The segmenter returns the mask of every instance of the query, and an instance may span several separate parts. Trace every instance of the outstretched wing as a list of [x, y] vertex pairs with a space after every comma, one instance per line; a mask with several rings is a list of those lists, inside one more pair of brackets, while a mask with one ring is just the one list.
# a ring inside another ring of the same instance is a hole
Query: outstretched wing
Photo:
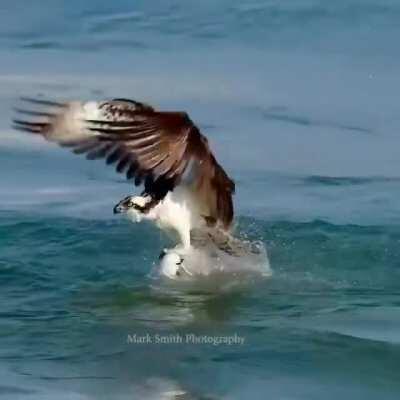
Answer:
[[[162, 112], [154, 110], [151, 106], [131, 100], [119, 99], [102, 102], [76, 102], [60, 103], [38, 99], [23, 98], [23, 101], [32, 105], [30, 110], [16, 109], [22, 118], [13, 121], [16, 129], [40, 135], [63, 146], [71, 148], [74, 153], [79, 154], [85, 153], [87, 159], [105, 158], [107, 164], [116, 164], [116, 170], [121, 173], [126, 173], [127, 179], [133, 179], [136, 185], [144, 184], [145, 192], [160, 200], [171, 190], [181, 183], [184, 177], [190, 172], [191, 178], [189, 185], [193, 199], [197, 203], [199, 212], [210, 223], [221, 222], [226, 229], [230, 226], [233, 216], [232, 194], [234, 193], [234, 184], [217, 161], [210, 150], [207, 140], [200, 132], [185, 112]], [[30, 116], [29, 120], [23, 119], [21, 115]]]

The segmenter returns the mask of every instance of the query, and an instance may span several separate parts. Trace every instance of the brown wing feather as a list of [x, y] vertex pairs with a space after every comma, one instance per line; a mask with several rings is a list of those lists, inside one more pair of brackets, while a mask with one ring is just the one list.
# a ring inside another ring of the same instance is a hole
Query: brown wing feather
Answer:
[[234, 191], [234, 184], [216, 160], [209, 147], [207, 140], [184, 112], [156, 112], [151, 106], [131, 100], [119, 99], [100, 104], [101, 118], [97, 119], [87, 118], [85, 123], [78, 121], [76, 115], [83, 110], [82, 103], [70, 103], [62, 104], [43, 100], [23, 99], [37, 106], [48, 106], [52, 110], [44, 112], [17, 109], [19, 113], [41, 119], [34, 121], [15, 120], [14, 124], [17, 129], [42, 135], [47, 139], [69, 147], [77, 154], [85, 153], [88, 159], [106, 158], [107, 164], [116, 164], [116, 170], [121, 173], [126, 173], [128, 179], [133, 178], [136, 185], [144, 183], [145, 191], [157, 199], [161, 199], [180, 182], [190, 162], [195, 165], [197, 175], [192, 187], [193, 198], [199, 206], [201, 214], [210, 222], [220, 222], [224, 228], [228, 229], [233, 219], [232, 195]]

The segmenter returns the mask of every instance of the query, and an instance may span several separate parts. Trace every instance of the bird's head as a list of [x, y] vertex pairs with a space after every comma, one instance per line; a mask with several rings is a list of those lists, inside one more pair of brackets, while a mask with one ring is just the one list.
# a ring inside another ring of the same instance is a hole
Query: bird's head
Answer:
[[115, 205], [113, 210], [114, 214], [127, 214], [128, 216], [133, 218], [136, 222], [140, 222], [143, 215], [143, 210], [146, 204], [146, 198], [139, 196], [128, 196]]

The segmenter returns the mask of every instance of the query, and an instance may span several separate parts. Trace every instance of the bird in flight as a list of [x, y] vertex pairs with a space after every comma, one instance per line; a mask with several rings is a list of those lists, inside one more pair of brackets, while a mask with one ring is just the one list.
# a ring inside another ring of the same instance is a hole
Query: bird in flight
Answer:
[[108, 165], [115, 165], [117, 172], [122, 173], [137, 186], [142, 185], [143, 190], [140, 196], [129, 195], [114, 206], [114, 213], [125, 214], [134, 221], [149, 220], [155, 222], [160, 229], [176, 232], [179, 241], [175, 250], [184, 254], [191, 246], [191, 231], [195, 229], [221, 232], [229, 236], [234, 215], [232, 196], [235, 190], [235, 184], [215, 158], [205, 137], [185, 112], [167, 111], [159, 111], [147, 104], [127, 99], [116, 99], [108, 101], [72, 101], [63, 103], [36, 98], [21, 98], [22, 107], [16, 109], [18, 116], [13, 122], [15, 129], [43, 137], [47, 140], [70, 149], [76, 154], [85, 154], [87, 159], [91, 160], [103, 158]]

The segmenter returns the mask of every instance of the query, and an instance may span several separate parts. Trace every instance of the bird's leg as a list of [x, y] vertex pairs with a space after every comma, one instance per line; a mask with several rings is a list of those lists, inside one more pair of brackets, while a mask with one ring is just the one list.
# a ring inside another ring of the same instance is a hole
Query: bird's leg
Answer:
[[181, 258], [181, 262], [179, 266], [184, 272], [190, 276], [194, 275], [185, 267], [185, 266], [183, 262], [184, 261], [184, 257], [182, 256], [186, 255], [191, 248], [190, 233], [190, 229], [188, 225], [186, 230], [185, 229], [178, 231], [181, 241], [181, 243], [176, 246], [174, 250]]
[[176, 231], [179, 239], [179, 243], [174, 247], [170, 249], [164, 249], [165, 252], [174, 252], [180, 255], [185, 255], [191, 247], [190, 230], [190, 228], [188, 224], [182, 223], [178, 226], [176, 226]]
[[181, 224], [181, 225], [177, 231], [178, 231], [178, 235], [180, 240], [180, 243], [175, 246], [174, 251], [178, 253], [186, 253], [191, 247], [190, 228], [188, 224]]

